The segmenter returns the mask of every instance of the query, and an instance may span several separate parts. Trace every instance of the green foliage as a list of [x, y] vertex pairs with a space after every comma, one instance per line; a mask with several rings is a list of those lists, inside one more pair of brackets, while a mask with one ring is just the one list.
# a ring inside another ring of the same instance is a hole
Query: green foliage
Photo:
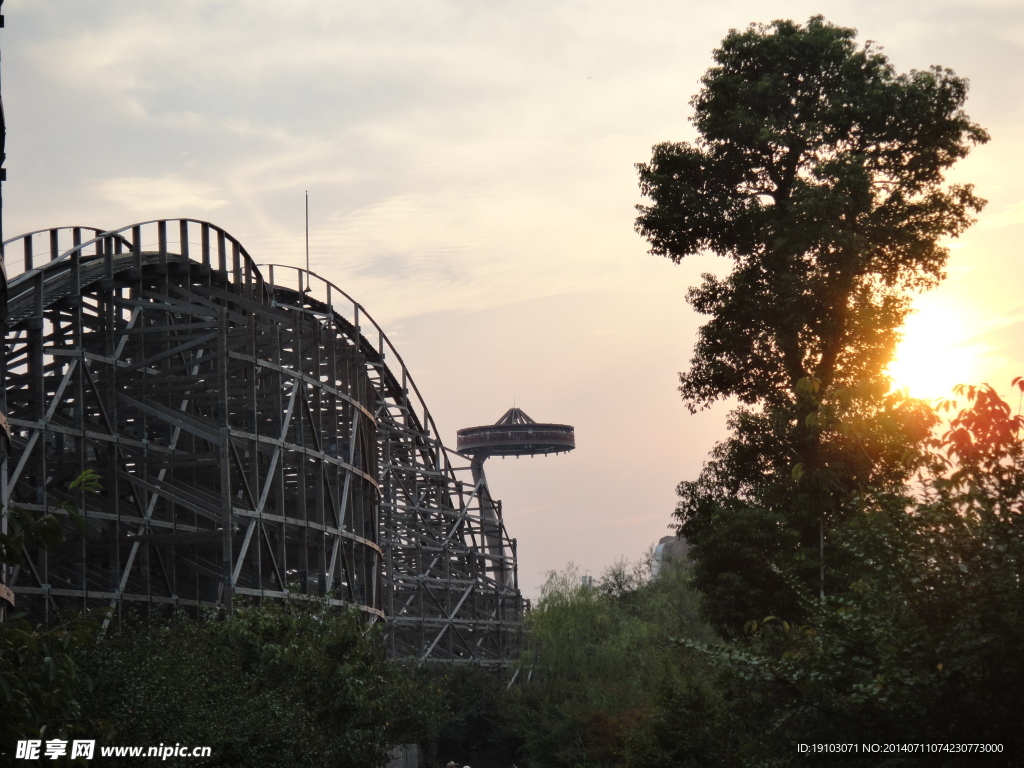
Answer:
[[[39, 516], [16, 505], [12, 505], [2, 511], [7, 523], [6, 532], [0, 532], [0, 562], [12, 566], [27, 567], [26, 547], [33, 547], [48, 551], [55, 549], [65, 541], [65, 526], [61, 519], [53, 514]], [[74, 493], [97, 493], [100, 489], [99, 476], [94, 470], [86, 470], [69, 484], [69, 490]], [[69, 501], [65, 501], [61, 506], [68, 519], [80, 532], [84, 533], [84, 518], [80, 513]]]
[[197, 622], [182, 616], [167, 624], [125, 626], [99, 643], [83, 662], [97, 682], [84, 714], [109, 724], [108, 743], [117, 744], [179, 743], [212, 747], [212, 765], [227, 766], [277, 765], [292, 766], [383, 765], [392, 745], [416, 739], [429, 727], [430, 712], [439, 709], [431, 688], [417, 685], [415, 673], [383, 659], [377, 631], [368, 631], [358, 611], [340, 613], [313, 602], [237, 607], [228, 617]]
[[[649, 758], [661, 748], [674, 765], [804, 765], [806, 760], [795, 753], [796, 742], [1003, 743], [1003, 756], [984, 760], [986, 765], [1015, 765], [1024, 749], [1019, 723], [1023, 715], [1024, 663], [1018, 650], [1024, 627], [1024, 457], [1020, 436], [1021, 421], [989, 386], [961, 389], [969, 404], [953, 417], [944, 439], [933, 443], [932, 470], [914, 501], [900, 504], [893, 499], [861, 498], [835, 546], [863, 564], [862, 576], [827, 596], [824, 604], [791, 578], [787, 585], [803, 606], [808, 622], [797, 627], [777, 619], [747, 623], [745, 635], [729, 645], [703, 648], [718, 668], [714, 688], [703, 691], [681, 685], [663, 692], [654, 714], [633, 736], [633, 754]], [[961, 765], [963, 761], [929, 755], [903, 759], [900, 765]], [[685, 725], [701, 717], [712, 718], [688, 737]], [[828, 765], [848, 764], [831, 755]], [[863, 765], [862, 756], [847, 763]]]
[[854, 31], [813, 16], [804, 26], [785, 20], [728, 33], [692, 102], [697, 142], [658, 144], [649, 163], [639, 165], [641, 191], [653, 202], [638, 209], [637, 230], [650, 240], [652, 252], [676, 260], [708, 250], [733, 262], [727, 276], [704, 275], [704, 285], [690, 290], [688, 301], [709, 319], [700, 331], [690, 369], [679, 377], [684, 400], [692, 411], [726, 397], [741, 402], [730, 422], [732, 437], [718, 446], [698, 480], [680, 484], [677, 517], [691, 548], [697, 585], [707, 596], [708, 616], [720, 632], [735, 636], [746, 620], [774, 613], [800, 618], [801, 610], [775, 574], [778, 568], [828, 592], [857, 574], [838, 551], [821, 562], [820, 537], [842, 527], [854, 498], [875, 492], [896, 499], [922, 459], [920, 447], [935, 419], [924, 404], [890, 393], [885, 372], [909, 306], [908, 289], [930, 288], [940, 280], [949, 249], [939, 243], [964, 231], [984, 204], [969, 185], [945, 185], [944, 173], [988, 135], [963, 113], [967, 81], [940, 67], [900, 75], [873, 43], [857, 47]]
[[648, 568], [618, 563], [593, 585], [583, 584], [578, 570], [571, 566], [561, 573], [550, 573], [537, 605], [528, 617], [529, 649], [524, 655], [521, 675], [530, 679], [514, 689], [508, 712], [510, 727], [524, 739], [524, 756], [535, 766], [604, 766], [618, 764], [624, 738], [650, 705], [653, 692], [667, 675], [700, 677], [702, 668], [695, 654], [674, 649], [668, 641], [674, 635], [709, 641], [714, 637], [698, 617], [697, 597], [690, 587], [688, 570], [682, 565], [669, 564], [653, 579]]
[[[796, 742], [993, 742], [1005, 744], [1005, 765], [1019, 759], [1024, 667], [1016, 650], [1024, 627], [1024, 471], [1019, 418], [988, 386], [960, 388], [969, 406], [955, 414], [942, 441], [930, 439], [937, 415], [922, 403], [890, 390], [885, 370], [909, 305], [908, 290], [929, 288], [942, 279], [947, 252], [939, 240], [961, 234], [984, 204], [967, 185], [945, 185], [944, 172], [988, 136], [963, 113], [967, 82], [941, 67], [899, 75], [874, 45], [856, 46], [854, 32], [813, 17], [804, 27], [785, 20], [728, 34], [693, 101], [698, 142], [658, 145], [649, 164], [639, 165], [641, 188], [653, 204], [639, 207], [637, 227], [657, 253], [676, 260], [707, 250], [732, 260], [726, 277], [707, 276], [688, 296], [693, 307], [708, 316], [680, 389], [691, 411], [724, 397], [741, 403], [730, 419], [731, 438], [716, 447], [697, 481], [680, 483], [677, 516], [695, 562], [694, 583], [705, 595], [704, 613], [730, 642], [712, 647], [683, 638], [680, 646], [705, 654], [716, 671], [705, 679], [664, 677], [653, 705], [632, 729], [621, 750], [626, 766], [805, 765]], [[877, 764], [943, 765], [949, 760], [929, 754]], [[821, 764], [846, 764], [833, 754]]]
[[[81, 719], [81, 692], [91, 683], [75, 662], [75, 655], [93, 643], [99, 632], [99, 624], [94, 620], [78, 618], [57, 623], [47, 628], [36, 628], [23, 618], [24, 614], [16, 611], [0, 622], [0, 762], [14, 762], [17, 741], [25, 739], [68, 739], [76, 736], [89, 737], [95, 734]], [[2, 511], [7, 523], [6, 532], [0, 534], [0, 564], [27, 567], [26, 548], [55, 549], [65, 540], [64, 523], [51, 513], [38, 517], [20, 507], [10, 506]], [[71, 483], [71, 491], [92, 492], [98, 491], [97, 476], [88, 469]], [[75, 525], [82, 525], [81, 515], [72, 507], [67, 506], [68, 516]]]
[[76, 653], [94, 643], [99, 625], [94, 621], [79, 620], [56, 625], [48, 629], [36, 629], [16, 614], [0, 625], [0, 764], [14, 763], [15, 747], [19, 739], [49, 739], [94, 738], [96, 733], [82, 722], [81, 703], [82, 693], [89, 683], [74, 659]]
[[434, 689], [441, 703], [432, 731], [419, 742], [430, 765], [442, 766], [453, 760], [460, 765], [474, 765], [483, 762], [487, 764], [511, 765], [517, 762], [516, 754], [523, 741], [509, 725], [509, 711], [514, 694], [509, 688], [508, 679], [492, 670], [469, 665], [438, 663], [416, 671], [424, 685]]
[[706, 250], [732, 259], [735, 270], [725, 280], [705, 275], [705, 285], [690, 292], [690, 303], [713, 319], [701, 330], [691, 369], [682, 376], [682, 393], [692, 406], [735, 395], [744, 403], [791, 403], [796, 382], [813, 375], [825, 391], [842, 383], [879, 381], [908, 302], [895, 289], [933, 285], [941, 276], [948, 252], [938, 239], [960, 234], [984, 204], [967, 185], [943, 187], [943, 172], [989, 136], [962, 112], [968, 82], [941, 68], [898, 74], [874, 45], [855, 46], [855, 30], [833, 26], [818, 15], [802, 26], [784, 20], [730, 32], [714, 55], [716, 63], [702, 78], [702, 89], [692, 101], [698, 142], [657, 144], [650, 164], [639, 164], [641, 190], [654, 204], [638, 207], [637, 230], [650, 240], [653, 252], [677, 260]]
[[89, 493], [98, 493], [102, 490], [101, 477], [95, 470], [90, 469], [86, 469], [76, 478], [69, 484], [69, 490], [74, 493], [78, 492]]
[[39, 547], [44, 550], [51, 550], [63, 543], [65, 537], [62, 523], [56, 516], [49, 514], [37, 518], [34, 514], [20, 507], [13, 505], [4, 511], [7, 522], [7, 533], [0, 533], [0, 561], [10, 566], [26, 566], [25, 546]]
[[[833, 545], [848, 517], [855, 514], [856, 500], [868, 495], [895, 503], [904, 497], [907, 477], [924, 463], [923, 445], [936, 419], [930, 407], [899, 392], [886, 394], [867, 407], [859, 394], [845, 403], [846, 391], [840, 391], [833, 402], [819, 401], [811, 428], [794, 418], [790, 408], [738, 409], [728, 420], [734, 436], [716, 446], [697, 480], [679, 484], [676, 515], [693, 553], [695, 585], [708, 597], [704, 604], [705, 617], [725, 636], [736, 636], [746, 621], [770, 614], [800, 621], [803, 609], [779, 576], [781, 571], [797, 577], [803, 584], [830, 592], [857, 578], [859, 561]], [[820, 535], [825, 527], [825, 580], [821, 583]]]

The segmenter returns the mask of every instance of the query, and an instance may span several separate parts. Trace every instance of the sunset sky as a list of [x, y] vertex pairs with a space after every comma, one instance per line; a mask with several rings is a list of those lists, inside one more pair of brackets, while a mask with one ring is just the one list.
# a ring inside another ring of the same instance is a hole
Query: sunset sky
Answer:
[[648, 160], [653, 143], [694, 138], [688, 102], [728, 29], [785, 17], [803, 21], [816, 12], [880, 44], [900, 72], [940, 63], [972, 81], [967, 113], [990, 131], [993, 140], [955, 168], [951, 180], [974, 183], [989, 203], [975, 227], [954, 243], [946, 283], [917, 301], [893, 374], [915, 395], [939, 398], [956, 382], [989, 382], [1008, 393], [1011, 378], [1024, 372], [1024, 4], [1020, 0], [684, 3], [661, 0], [404, 0], [400, 1], [248, 0], [7, 0], [2, 38], [8, 179], [3, 194], [5, 236], [49, 226], [78, 225], [111, 228], [163, 216], [212, 220], [237, 236], [259, 263], [303, 264], [303, 193], [309, 189], [311, 266], [364, 304], [400, 350], [447, 441], [454, 445], [457, 428], [494, 422], [514, 402], [536, 420], [574, 424], [579, 448], [566, 456], [488, 462], [488, 477], [519, 547], [521, 585], [533, 597], [546, 572], [572, 562], [595, 575], [620, 557], [636, 559], [669, 530], [676, 482], [696, 477], [709, 449], [723, 436], [727, 404], [691, 417], [675, 391], [700, 322], [683, 299], [701, 272], [729, 266], [709, 256], [677, 265], [651, 254], [632, 226], [639, 197], [634, 163]]

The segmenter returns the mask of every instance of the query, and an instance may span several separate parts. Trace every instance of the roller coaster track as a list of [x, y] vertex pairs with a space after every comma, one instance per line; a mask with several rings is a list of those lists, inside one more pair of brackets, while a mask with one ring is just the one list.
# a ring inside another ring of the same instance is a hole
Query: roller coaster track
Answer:
[[[122, 612], [231, 607], [232, 601], [320, 595], [331, 604], [355, 606], [372, 622], [384, 619], [389, 652], [394, 656], [504, 666], [514, 654], [523, 601], [517, 586], [515, 548], [482, 476], [474, 480], [469, 462], [443, 446], [424, 400], [395, 347], [364, 308], [338, 287], [312, 272], [282, 265], [257, 266], [237, 239], [210, 222], [166, 218], [111, 230], [71, 226], [28, 233], [4, 242], [9, 287], [4, 379], [13, 448], [0, 473], [2, 501], [39, 513], [53, 512], [66, 518], [68, 543], [55, 552], [30, 552], [30, 568], [9, 572], [6, 581], [41, 620], [102, 605]], [[68, 482], [88, 468], [100, 473], [101, 493], [68, 492]], [[73, 527], [65, 506], [84, 510], [84, 533]]]

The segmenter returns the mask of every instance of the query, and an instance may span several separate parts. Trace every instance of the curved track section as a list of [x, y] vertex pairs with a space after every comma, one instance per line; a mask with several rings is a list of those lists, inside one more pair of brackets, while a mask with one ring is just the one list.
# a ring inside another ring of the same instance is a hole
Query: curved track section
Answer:
[[[81, 227], [41, 230], [6, 242], [10, 289], [5, 380], [13, 434], [13, 451], [1, 476], [4, 499], [43, 514], [69, 503], [86, 512], [84, 534], [67, 524], [70, 543], [55, 553], [32, 552], [32, 567], [7, 579], [40, 618], [106, 603], [115, 608], [228, 605], [233, 595], [275, 599], [297, 593], [320, 594], [335, 604], [357, 605], [371, 618], [386, 617], [388, 651], [395, 656], [503, 665], [514, 655], [522, 602], [516, 582], [515, 549], [482, 477], [475, 480], [466, 461], [445, 448], [406, 367], [385, 334], [359, 304], [333, 284], [303, 270], [279, 266], [257, 267], [237, 240], [211, 223], [188, 220], [159, 220], [110, 231]], [[98, 471], [104, 489], [97, 495], [67, 492], [68, 483], [86, 469]]]
[[474, 473], [469, 461], [441, 444], [435, 424], [398, 351], [364, 308], [338, 287], [316, 275], [293, 267], [268, 265], [263, 268], [276, 302], [301, 307], [355, 329], [361, 340], [368, 373], [378, 394], [376, 409], [379, 480], [381, 491], [380, 543], [384, 553], [384, 599], [389, 653], [394, 656], [503, 666], [516, 655], [523, 604], [517, 581], [516, 545], [502, 522], [500, 502], [492, 500], [484, 476]]
[[[237, 240], [205, 221], [155, 221], [80, 239], [81, 228], [46, 231], [51, 250], [39, 259], [33, 233], [6, 243], [8, 254], [26, 254], [21, 273], [10, 281], [5, 382], [14, 445], [2, 477], [5, 501], [41, 513], [57, 511], [66, 503], [84, 511], [84, 532], [67, 524], [68, 543], [55, 553], [34, 552], [31, 567], [9, 578], [21, 604], [46, 621], [58, 613], [108, 604], [120, 611], [133, 604], [151, 610], [167, 606], [228, 605], [232, 595], [279, 598], [293, 592], [330, 595], [332, 602], [357, 605], [371, 616], [383, 617], [380, 581], [382, 554], [377, 538], [376, 393], [366, 373], [358, 337], [297, 307], [276, 306], [263, 278]], [[100, 474], [100, 494], [69, 493], [68, 484], [87, 468]], [[61, 253], [62, 234], [71, 236], [70, 249]]]

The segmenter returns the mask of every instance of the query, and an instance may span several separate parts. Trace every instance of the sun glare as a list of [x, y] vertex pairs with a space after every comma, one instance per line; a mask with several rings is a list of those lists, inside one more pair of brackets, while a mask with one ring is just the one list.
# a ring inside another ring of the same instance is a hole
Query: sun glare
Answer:
[[896, 350], [895, 358], [888, 368], [895, 389], [906, 388], [911, 396], [931, 401], [938, 398], [952, 397], [952, 387], [959, 383], [976, 383], [983, 351], [975, 344], [970, 343], [970, 323], [965, 315], [948, 307], [932, 305], [921, 308], [908, 318], [903, 330], [903, 338]]

